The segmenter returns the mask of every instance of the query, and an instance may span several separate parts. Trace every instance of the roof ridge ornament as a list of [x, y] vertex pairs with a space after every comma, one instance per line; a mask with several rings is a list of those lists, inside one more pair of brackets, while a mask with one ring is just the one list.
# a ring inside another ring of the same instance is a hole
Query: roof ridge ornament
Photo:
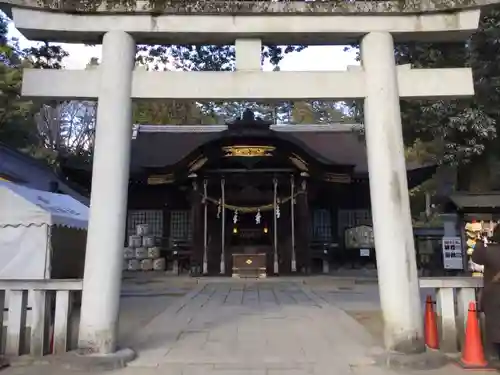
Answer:
[[234, 121], [227, 123], [229, 130], [237, 130], [235, 129], [244, 130], [244, 129], [251, 130], [255, 130], [257, 129], [261, 131], [263, 130], [268, 131], [270, 130], [270, 126], [273, 125], [273, 122], [264, 120], [260, 117], [254, 115], [256, 114], [250, 109], [246, 108], [243, 112], [241, 116], [236, 118]]

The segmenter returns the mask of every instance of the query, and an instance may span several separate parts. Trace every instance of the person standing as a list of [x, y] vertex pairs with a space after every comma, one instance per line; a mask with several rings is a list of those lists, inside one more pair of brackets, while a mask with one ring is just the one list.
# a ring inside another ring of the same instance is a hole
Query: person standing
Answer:
[[488, 340], [494, 348], [498, 360], [500, 360], [500, 267], [500, 225], [496, 225], [494, 229], [492, 237], [490, 237], [487, 244], [479, 241], [471, 257], [473, 262], [484, 266], [483, 289], [480, 295], [479, 301], [480, 307], [485, 316], [485, 327]]

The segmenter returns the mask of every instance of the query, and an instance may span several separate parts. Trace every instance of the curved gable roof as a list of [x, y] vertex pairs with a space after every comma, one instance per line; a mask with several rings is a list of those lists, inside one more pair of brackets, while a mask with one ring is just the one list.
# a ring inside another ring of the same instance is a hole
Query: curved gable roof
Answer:
[[[169, 126], [139, 125], [136, 130], [132, 144], [132, 150], [131, 165], [133, 170], [144, 168], [158, 168], [172, 166], [180, 162], [196, 149], [208, 143], [229, 136], [225, 131], [229, 128], [225, 125], [187, 126]], [[281, 125], [271, 126], [270, 138], [274, 137], [278, 140], [288, 141], [299, 147], [313, 158], [324, 164], [337, 165], [355, 165], [355, 172], [365, 173], [367, 170], [365, 141], [353, 129], [353, 125], [334, 124], [332, 125]]]

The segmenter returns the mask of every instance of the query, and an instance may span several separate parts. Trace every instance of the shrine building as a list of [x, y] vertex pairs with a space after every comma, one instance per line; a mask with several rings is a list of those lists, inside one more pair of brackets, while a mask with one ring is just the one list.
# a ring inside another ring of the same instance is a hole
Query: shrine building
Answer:
[[[375, 268], [375, 258], [365, 142], [356, 125], [348, 124], [316, 125], [273, 125], [254, 118], [252, 112], [246, 112], [243, 118], [228, 125], [178, 126], [137, 125], [133, 133], [128, 204], [127, 237], [133, 235], [137, 224], [148, 224], [154, 235], [160, 239], [167, 259], [180, 259], [182, 270], [196, 274], [223, 275], [234, 274], [252, 276], [329, 272], [331, 268]], [[412, 163], [407, 165], [409, 188], [415, 187], [433, 175], [436, 166], [423, 166]], [[78, 178], [74, 171], [66, 171], [74, 178]]]

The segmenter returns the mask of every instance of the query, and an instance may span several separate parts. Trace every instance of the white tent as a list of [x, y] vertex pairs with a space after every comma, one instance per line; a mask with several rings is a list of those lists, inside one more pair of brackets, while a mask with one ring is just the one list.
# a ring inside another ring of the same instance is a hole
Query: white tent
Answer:
[[[72, 243], [70, 236], [54, 233], [54, 228], [61, 228], [75, 231], [86, 232], [88, 221], [88, 207], [69, 196], [36, 190], [8, 182], [0, 181], [0, 279], [41, 279], [50, 278], [54, 254], [54, 238], [58, 238], [63, 247], [75, 248], [75, 252], [81, 253], [82, 242]], [[72, 258], [71, 254], [62, 258]]]

